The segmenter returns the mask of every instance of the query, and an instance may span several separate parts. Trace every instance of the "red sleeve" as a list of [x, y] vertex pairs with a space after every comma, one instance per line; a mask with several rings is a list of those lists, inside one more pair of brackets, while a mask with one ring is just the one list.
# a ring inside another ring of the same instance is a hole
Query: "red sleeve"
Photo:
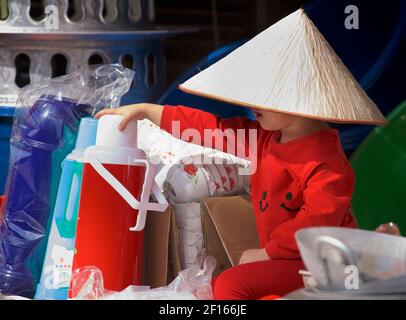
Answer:
[[[244, 117], [238, 117], [222, 119], [210, 113], [193, 108], [182, 106], [164, 106], [161, 121], [161, 128], [167, 131], [177, 138], [207, 147], [218, 149], [232, 154], [237, 155], [235, 147], [239, 143], [243, 143], [248, 151], [248, 146], [250, 131], [247, 129], [254, 129], [256, 135], [258, 134], [256, 130], [260, 130], [260, 126], [258, 122]], [[230, 145], [231, 138], [226, 138], [234, 135], [236, 144]], [[205, 139], [205, 135], [210, 137]]]
[[270, 240], [265, 247], [268, 256], [272, 259], [294, 259], [299, 257], [298, 249], [295, 238], [295, 233], [299, 230], [307, 227], [328, 226], [338, 226], [342, 225], [350, 208], [354, 182], [354, 177], [352, 169], [349, 165], [344, 168], [338, 169], [326, 164], [322, 164], [316, 167], [306, 179], [304, 193], [304, 204], [294, 219], [286, 221], [279, 226], [271, 233]]

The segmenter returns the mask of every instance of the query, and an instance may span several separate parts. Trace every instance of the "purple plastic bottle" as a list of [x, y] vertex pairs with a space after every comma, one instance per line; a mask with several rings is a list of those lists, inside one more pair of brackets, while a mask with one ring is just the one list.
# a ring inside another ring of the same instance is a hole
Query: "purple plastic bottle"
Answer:
[[33, 297], [39, 279], [45, 252], [50, 221], [49, 217], [54, 205], [61, 172], [61, 163], [66, 156], [74, 147], [80, 119], [91, 114], [92, 106], [80, 104], [70, 99], [51, 96], [41, 96], [31, 108], [27, 108], [14, 124], [12, 137], [10, 145], [10, 167], [6, 189], [6, 202], [3, 206], [3, 222], [0, 226], [0, 293]]

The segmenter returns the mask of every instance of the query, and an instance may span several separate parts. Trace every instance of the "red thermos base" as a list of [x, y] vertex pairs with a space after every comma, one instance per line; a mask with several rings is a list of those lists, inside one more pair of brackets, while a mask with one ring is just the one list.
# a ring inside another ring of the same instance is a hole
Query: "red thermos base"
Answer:
[[[137, 212], [128, 205], [125, 201], [88, 163], [84, 167], [79, 212], [79, 217], [75, 244], [76, 252], [74, 256], [73, 270], [86, 266], [96, 266], [103, 272], [104, 286], [106, 290], [120, 291], [131, 285], [141, 285], [143, 246], [143, 232], [130, 231], [129, 228], [135, 225]], [[104, 166], [139, 200], [144, 179], [145, 168], [137, 166], [115, 165], [104, 164]]]

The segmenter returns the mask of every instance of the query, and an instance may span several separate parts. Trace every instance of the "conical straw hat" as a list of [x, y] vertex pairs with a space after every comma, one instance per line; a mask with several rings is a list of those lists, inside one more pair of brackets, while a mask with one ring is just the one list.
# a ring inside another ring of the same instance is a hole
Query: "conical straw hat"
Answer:
[[224, 58], [180, 85], [180, 89], [188, 93], [252, 108], [270, 110], [333, 122], [376, 124], [385, 124], [386, 120], [376, 105], [367, 95], [316, 27], [303, 11], [299, 9], [270, 27]]

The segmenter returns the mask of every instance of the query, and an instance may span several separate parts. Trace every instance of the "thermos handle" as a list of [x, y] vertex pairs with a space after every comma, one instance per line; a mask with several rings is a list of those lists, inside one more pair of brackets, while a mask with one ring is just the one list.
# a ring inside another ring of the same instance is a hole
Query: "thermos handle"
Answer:
[[[93, 153], [89, 153], [89, 162], [99, 175], [104, 178], [119, 195], [134, 209], [138, 210], [138, 213], [136, 225], [129, 230], [134, 231], [141, 231], [145, 226], [146, 216], [147, 210], [156, 211], [165, 211], [168, 206], [168, 203], [156, 184], [154, 180], [154, 170], [151, 164], [147, 160], [141, 159], [133, 159], [134, 164], [143, 164], [146, 168], [146, 173], [143, 187], [140, 199], [142, 201], [138, 201], [125, 186], [101, 164]], [[149, 195], [147, 191], [151, 189], [159, 202], [157, 203], [149, 202]]]
[[[155, 177], [155, 166], [148, 161], [144, 159], [133, 159], [135, 164], [145, 165], [146, 171], [144, 182], [141, 194], [140, 199], [141, 204], [145, 204], [158, 205], [159, 207], [149, 210], [160, 211], [165, 211], [168, 206], [168, 202], [157, 185], [154, 179]], [[147, 208], [139, 208], [138, 212], [136, 225], [129, 230], [133, 231], [140, 231], [144, 229], [146, 220]], [[149, 189], [157, 199], [158, 203], [149, 203], [149, 197], [150, 195], [148, 191]]]

